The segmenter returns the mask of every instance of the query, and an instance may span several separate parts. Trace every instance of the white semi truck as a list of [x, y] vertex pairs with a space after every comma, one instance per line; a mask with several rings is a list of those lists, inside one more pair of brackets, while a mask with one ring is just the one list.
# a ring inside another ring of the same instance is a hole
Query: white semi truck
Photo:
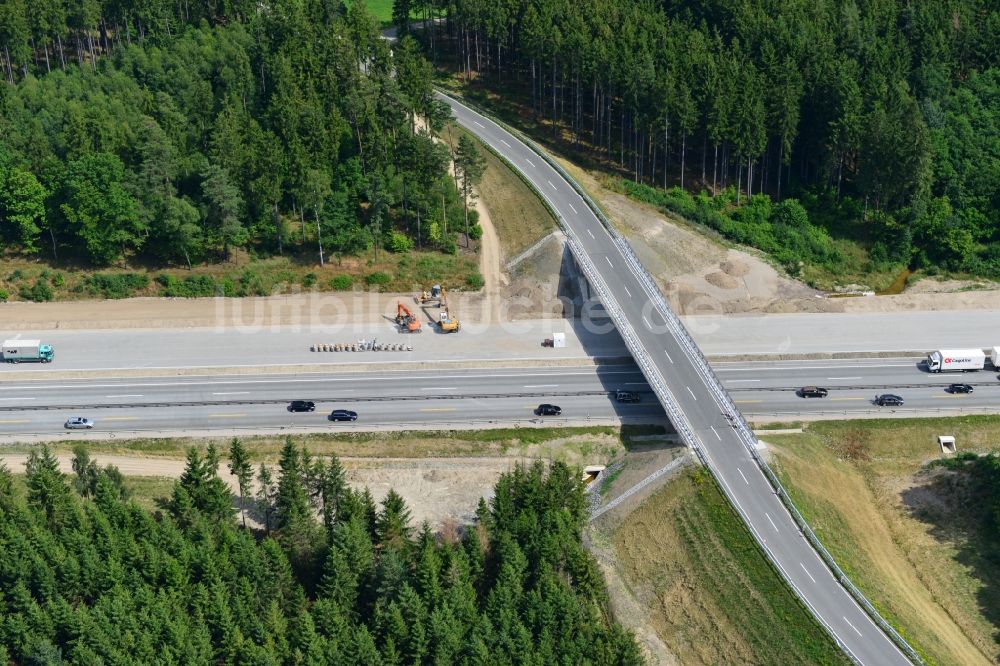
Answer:
[[54, 358], [54, 350], [51, 345], [43, 344], [38, 340], [30, 340], [15, 339], [4, 341], [0, 350], [3, 360], [10, 363], [33, 362], [50, 363]]
[[933, 373], [952, 371], [959, 371], [964, 372], [981, 370], [985, 367], [986, 355], [982, 349], [952, 349], [933, 351], [927, 357], [928, 370]]

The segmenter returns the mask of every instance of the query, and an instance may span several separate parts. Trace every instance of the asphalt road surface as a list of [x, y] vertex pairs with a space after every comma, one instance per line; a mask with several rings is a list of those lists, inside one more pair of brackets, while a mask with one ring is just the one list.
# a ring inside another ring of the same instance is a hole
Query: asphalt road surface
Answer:
[[507, 159], [544, 196], [595, 267], [598, 278], [621, 309], [644, 354], [652, 364], [650, 382], [663, 381], [691, 425], [709, 464], [758, 542], [767, 551], [803, 601], [849, 655], [862, 664], [909, 664], [908, 660], [840, 584], [803, 536], [729, 422], [709, 385], [652, 302], [644, 282], [632, 269], [618, 245], [570, 184], [563, 179], [558, 172], [515, 137], [485, 117], [446, 97], [458, 122]]
[[[545, 402], [563, 407], [561, 422], [584, 423], [592, 419], [661, 423], [666, 419], [661, 406], [650, 392], [640, 404], [618, 404], [612, 395], [616, 389], [641, 390], [647, 388], [643, 377], [635, 366], [612, 366], [599, 368], [514, 369], [485, 372], [473, 370], [448, 373], [404, 372], [271, 375], [257, 378], [203, 377], [14, 382], [0, 387], [0, 432], [7, 434], [57, 434], [68, 416], [84, 416], [96, 421], [95, 431], [106, 432], [227, 429], [232, 428], [260, 429], [290, 427], [341, 427], [324, 420], [332, 409], [351, 409], [360, 415], [354, 427], [407, 425], [424, 426], [442, 421], [454, 426], [492, 421], [500, 425], [535, 420], [534, 408]], [[296, 399], [315, 401], [317, 410], [312, 413], [290, 413], [286, 405]]]

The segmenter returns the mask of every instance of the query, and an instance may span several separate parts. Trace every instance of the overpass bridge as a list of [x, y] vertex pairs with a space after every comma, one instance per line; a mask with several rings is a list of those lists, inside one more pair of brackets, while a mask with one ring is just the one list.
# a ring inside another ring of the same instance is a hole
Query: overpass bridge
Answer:
[[462, 102], [441, 94], [457, 121], [518, 171], [546, 201], [563, 227], [570, 248], [591, 289], [605, 308], [683, 440], [709, 469], [771, 562], [828, 633], [855, 663], [870, 665], [904, 665], [920, 661], [912, 649], [880, 616], [842, 572], [801, 517], [767, 464], [759, 456], [757, 439], [647, 271], [642, 266], [626, 240], [614, 230], [587, 195], [563, 169], [533, 142]]

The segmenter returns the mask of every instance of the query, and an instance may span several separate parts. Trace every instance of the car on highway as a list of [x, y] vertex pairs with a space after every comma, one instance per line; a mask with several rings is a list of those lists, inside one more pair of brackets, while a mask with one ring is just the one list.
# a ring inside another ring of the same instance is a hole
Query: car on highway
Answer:
[[639, 392], [623, 390], [616, 390], [615, 397], [616, 401], [626, 403], [640, 403], [640, 397]]
[[559, 406], [546, 403], [542, 403], [536, 408], [535, 413], [540, 416], [557, 416], [561, 415], [561, 409]]
[[64, 428], [69, 429], [91, 429], [95, 426], [94, 421], [88, 418], [76, 416], [78, 417], [69, 417], [64, 424]]
[[287, 407], [288, 411], [293, 412], [311, 412], [315, 411], [315, 404], [313, 401], [299, 400], [294, 400]]
[[804, 398], [823, 398], [828, 396], [828, 389], [815, 386], [805, 386], [800, 389], [799, 395]]
[[953, 383], [955, 384], [950, 384], [946, 390], [950, 393], [955, 394], [969, 394], [973, 393], [974, 388], [971, 384]]
[[328, 417], [328, 420], [333, 421], [356, 421], [358, 417], [357, 413], [353, 411], [344, 409], [336, 409], [331, 412]]
[[875, 397], [874, 402], [877, 406], [901, 406], [905, 403], [901, 396], [893, 394], [882, 394]]

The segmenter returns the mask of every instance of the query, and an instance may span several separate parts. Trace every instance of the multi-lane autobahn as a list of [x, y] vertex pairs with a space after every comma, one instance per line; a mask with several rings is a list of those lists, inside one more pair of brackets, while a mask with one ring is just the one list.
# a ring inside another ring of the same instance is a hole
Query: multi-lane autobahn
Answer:
[[861, 664], [909, 664], [909, 660], [842, 586], [801, 533], [747, 447], [738, 423], [735, 428], [724, 397], [681, 332], [660, 306], [661, 299], [629, 255], [567, 180], [536, 152], [505, 129], [456, 101], [446, 97], [458, 122], [500, 154], [532, 183], [561, 219], [589, 281], [609, 310], [649, 381], [672, 414], [673, 421], [690, 445], [697, 447], [746, 524], [794, 590], [849, 656]]

